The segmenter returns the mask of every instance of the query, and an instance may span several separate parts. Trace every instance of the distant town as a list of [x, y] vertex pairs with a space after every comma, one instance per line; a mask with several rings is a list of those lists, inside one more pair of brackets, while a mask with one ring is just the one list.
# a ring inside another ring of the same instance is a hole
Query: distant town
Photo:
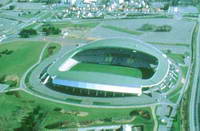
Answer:
[[[180, 9], [176, 6], [181, 5], [192, 5], [196, 2], [193, 1], [189, 2], [182, 2], [177, 0], [173, 1], [157, 1], [137, 0], [54, 0], [56, 1], [50, 0], [42, 0], [40, 1], [46, 3], [48, 6], [50, 3], [50, 8], [55, 9], [63, 9], [63, 11], [58, 13], [58, 18], [110, 18], [127, 18], [125, 17], [131, 18], [131, 16], [147, 14], [160, 14], [162, 13], [169, 14], [181, 12], [184, 12], [184, 9]], [[18, 2], [38, 2], [41, 0], [22, 0], [18, 0]]]

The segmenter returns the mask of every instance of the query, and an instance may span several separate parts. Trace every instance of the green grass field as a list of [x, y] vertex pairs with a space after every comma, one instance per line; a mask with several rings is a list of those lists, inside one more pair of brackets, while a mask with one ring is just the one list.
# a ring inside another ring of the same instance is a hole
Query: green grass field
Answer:
[[171, 53], [167, 53], [167, 56], [171, 58], [178, 63], [183, 64], [184, 64], [184, 54], [179, 54]]
[[109, 65], [104, 65], [94, 64], [84, 63], [80, 63], [78, 64], [71, 69], [70, 71], [80, 71], [95, 72], [109, 73], [119, 75], [130, 76], [138, 78], [142, 78], [142, 73], [139, 69], [126, 67], [117, 66]]
[[45, 42], [23, 41], [14, 41], [16, 42], [6, 43], [0, 46], [0, 52], [6, 50], [6, 49], [12, 51], [12, 53], [8, 55], [2, 55], [0, 58], [0, 75], [16, 75], [19, 77], [21, 77], [26, 70], [37, 61], [41, 51], [45, 44]]
[[41, 23], [34, 23], [30, 25], [29, 24], [26, 28], [25, 26], [25, 29], [33, 29]]
[[185, 43], [170, 43], [156, 42], [148, 42], [146, 43], [158, 45], [162, 45], [175, 46], [184, 46], [189, 47], [189, 44]]
[[134, 35], [140, 35], [144, 33], [132, 30], [125, 28], [118, 27], [110, 25], [104, 25], [101, 27], [105, 28], [116, 31], [127, 33]]
[[92, 28], [96, 27], [99, 23], [100, 22], [83, 22], [79, 23], [65, 22], [59, 22], [57, 23], [52, 23], [55, 27], [60, 28]]
[[[13, 41], [15, 42], [5, 43], [1, 45], [0, 46], [0, 77], [6, 76], [5, 77], [4, 83], [5, 82], [10, 85], [10, 81], [16, 81], [16, 85], [12, 86], [15, 87], [17, 87], [22, 76], [25, 72], [29, 68], [35, 63], [36, 63], [42, 50], [46, 43], [47, 42], [37, 41]], [[47, 51], [45, 51], [45, 53], [44, 57], [48, 57], [48, 55], [50, 55], [54, 53], [59, 50], [59, 45], [54, 43], [50, 43], [50, 46], [55, 46], [56, 48], [47, 55]]]
[[[151, 108], [140, 108], [134, 109], [130, 108], [122, 109], [116, 109], [96, 108], [92, 108], [88, 107], [88, 108], [74, 106], [59, 104], [38, 98], [20, 91], [17, 92], [9, 93], [0, 95], [0, 106], [1, 104], [0, 112], [1, 110], [0, 118], [1, 122], [0, 123], [0, 130], [3, 129], [12, 130], [15, 128], [21, 128], [19, 127], [24, 126], [23, 128], [27, 130], [31, 128], [26, 128], [27, 126], [31, 126], [37, 130], [45, 130], [45, 126], [50, 125], [54, 125], [56, 128], [56, 123], [66, 122], [66, 127], [76, 127], [79, 125], [76, 123], [81, 123], [85, 125], [107, 125], [114, 124], [131, 123], [135, 125], [144, 125], [145, 129], [143, 130], [146, 131], [153, 130], [154, 123], [151, 115], [151, 119], [146, 119], [139, 115], [134, 118], [133, 121], [122, 121], [125, 119], [131, 119], [130, 112], [136, 110], [143, 111], [147, 111], [151, 113]], [[86, 115], [78, 115], [80, 112]], [[39, 116], [44, 116], [40, 119]], [[110, 121], [111, 118], [115, 121]], [[105, 121], [102, 123], [98, 121]], [[40, 111], [35, 111], [37, 109]], [[117, 120], [122, 120], [120, 121]]]
[[43, 59], [47, 58], [60, 50], [61, 46], [59, 44], [55, 43], [50, 43], [47, 48], [47, 50], [46, 48], [43, 55]]

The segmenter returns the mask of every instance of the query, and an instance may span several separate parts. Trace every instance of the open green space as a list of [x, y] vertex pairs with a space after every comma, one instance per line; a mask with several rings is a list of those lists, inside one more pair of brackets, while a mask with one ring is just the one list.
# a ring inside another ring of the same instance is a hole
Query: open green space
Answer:
[[[173, 92], [169, 94], [169, 99], [173, 102], [175, 103], [175, 101], [176, 103], [180, 95], [180, 91], [182, 87], [183, 89], [184, 83], [180, 82], [178, 85], [178, 86]], [[181, 66], [181, 68], [180, 68], [182, 73], [182, 77], [185, 79], [186, 79], [186, 75], [188, 70], [188, 67], [185, 67]]]
[[[32, 18], [41, 13], [40, 11], [35, 11], [37, 12], [32, 11], [34, 12], [28, 11], [26, 11], [21, 14], [20, 15], [21, 17], [28, 18]], [[18, 13], [18, 15], [19, 15], [19, 14]]]
[[47, 13], [41, 17], [40, 18], [45, 20], [46, 19], [51, 18], [53, 14], [51, 13], [53, 12], [49, 12]]
[[104, 25], [101, 27], [105, 28], [116, 31], [127, 33], [134, 35], [140, 35], [144, 33], [132, 30], [126, 28], [118, 27], [110, 25]]
[[15, 42], [5, 43], [1, 45], [0, 46], [0, 52], [2, 52], [5, 50], [7, 50], [13, 52], [7, 55], [1, 55], [0, 60], [0, 75], [16, 75], [19, 77], [21, 77], [26, 70], [38, 60], [40, 53], [45, 44], [45, 42], [39, 41], [13, 41]]
[[[35, 63], [36, 63], [43, 48], [46, 43], [47, 42], [39, 41], [12, 41], [14, 42], [5, 43], [1, 45], [0, 46], [0, 76], [1, 80], [0, 81], [9, 84], [9, 85], [14, 84], [14, 86], [12, 87], [19, 85], [19, 83], [20, 79], [25, 72]], [[52, 46], [58, 47], [59, 46], [54, 43], [49, 44]], [[56, 47], [55, 51], [50, 52], [50, 53], [54, 53], [57, 49]], [[46, 55], [45, 57], [47, 57], [47, 52]]]
[[80, 63], [78, 64], [73, 67], [72, 67], [70, 71], [80, 71], [95, 72], [109, 73], [119, 75], [130, 76], [138, 78], [142, 78], [142, 73], [139, 69], [127, 67], [118, 66], [110, 65], [96, 64], [84, 63]]
[[24, 28], [27, 29], [32, 29], [33, 27], [33, 29], [41, 23], [35, 23], [31, 24]]
[[169, 25], [163, 25], [159, 26], [157, 25], [151, 24], [145, 23], [147, 24], [143, 24], [139, 29], [138, 27], [138, 30], [142, 31], [146, 31], [161, 32], [170, 32], [172, 29], [173, 28]]
[[181, 127], [182, 123], [181, 120], [182, 122], [180, 114], [180, 109], [177, 109], [177, 114], [174, 119], [173, 121], [172, 130], [177, 131], [181, 131]]
[[176, 103], [178, 99], [180, 96], [180, 91], [182, 87], [183, 89], [183, 83], [179, 83], [178, 87], [172, 92], [168, 95], [169, 100], [175, 103]]
[[188, 69], [188, 66], [181, 66], [181, 69], [183, 78], [187, 78], [186, 77]]
[[46, 49], [45, 50], [43, 55], [43, 59], [47, 58], [52, 55], [59, 51], [61, 47], [59, 44], [55, 43], [50, 43]]
[[185, 56], [184, 54], [179, 54], [171, 53], [167, 53], [168, 58], [169, 57], [178, 63], [183, 64], [184, 64], [184, 60]]
[[11, 130], [15, 129], [22, 130], [22, 129], [27, 130], [33, 130], [31, 129], [40, 130], [55, 129], [62, 128], [83, 126], [106, 125], [117, 124], [128, 123], [136, 125], [144, 125], [144, 131], [154, 130], [153, 129], [154, 124], [150, 108], [130, 108], [114, 109], [83, 107], [73, 106], [69, 105], [59, 104], [42, 99], [33, 96], [26, 93], [19, 91], [14, 92], [10, 92], [5, 94], [0, 94], [0, 106], [1, 104], [0, 112], [1, 110], [0, 118], [1, 122], [0, 123], [0, 129], [4, 129]]
[[189, 47], [189, 44], [185, 43], [170, 43], [156, 42], [147, 42], [150, 44], [163, 45], [176, 46], [184, 46]]
[[60, 28], [92, 28], [96, 27], [99, 23], [100, 22], [83, 22], [79, 23], [67, 22], [58, 22], [56, 23], [52, 23], [55, 27]]

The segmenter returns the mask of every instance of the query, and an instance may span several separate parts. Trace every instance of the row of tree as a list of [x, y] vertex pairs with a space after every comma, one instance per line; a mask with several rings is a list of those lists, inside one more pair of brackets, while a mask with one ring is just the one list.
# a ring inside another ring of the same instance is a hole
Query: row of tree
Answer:
[[[48, 36], [49, 35], [57, 35], [61, 33], [61, 30], [53, 25], [51, 24], [44, 24], [42, 27], [42, 28], [41, 32]], [[34, 36], [38, 34], [37, 30], [30, 28], [25, 28], [21, 30], [19, 34], [20, 37], [23, 38], [28, 38], [32, 36]]]
[[37, 31], [35, 29], [29, 28], [31, 29], [22, 29], [19, 34], [21, 36], [19, 37], [25, 38], [29, 38], [31, 36], [37, 35]]
[[169, 25], [164, 25], [158, 26], [151, 24], [145, 24], [141, 26], [138, 30], [144, 31], [148, 31], [161, 32], [170, 32], [172, 29], [173, 28]]
[[51, 24], [44, 24], [42, 27], [42, 32], [43, 32], [47, 35], [57, 35], [61, 33], [61, 30], [53, 25]]

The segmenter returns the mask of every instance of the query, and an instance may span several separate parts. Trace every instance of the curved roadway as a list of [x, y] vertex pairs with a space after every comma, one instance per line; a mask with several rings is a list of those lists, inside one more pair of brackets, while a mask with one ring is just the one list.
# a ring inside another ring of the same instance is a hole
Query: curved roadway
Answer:
[[[198, 102], [200, 95], [198, 92], [200, 85], [199, 86], [200, 74], [200, 31], [198, 30], [197, 38], [196, 49], [194, 55], [195, 55], [195, 59], [194, 60], [196, 61], [195, 66], [194, 74], [193, 78], [192, 89], [190, 101], [189, 106], [189, 125], [190, 131], [200, 131], [199, 124], [199, 117], [198, 106], [199, 100]], [[199, 27], [200, 30], [200, 25], [198, 25]]]

